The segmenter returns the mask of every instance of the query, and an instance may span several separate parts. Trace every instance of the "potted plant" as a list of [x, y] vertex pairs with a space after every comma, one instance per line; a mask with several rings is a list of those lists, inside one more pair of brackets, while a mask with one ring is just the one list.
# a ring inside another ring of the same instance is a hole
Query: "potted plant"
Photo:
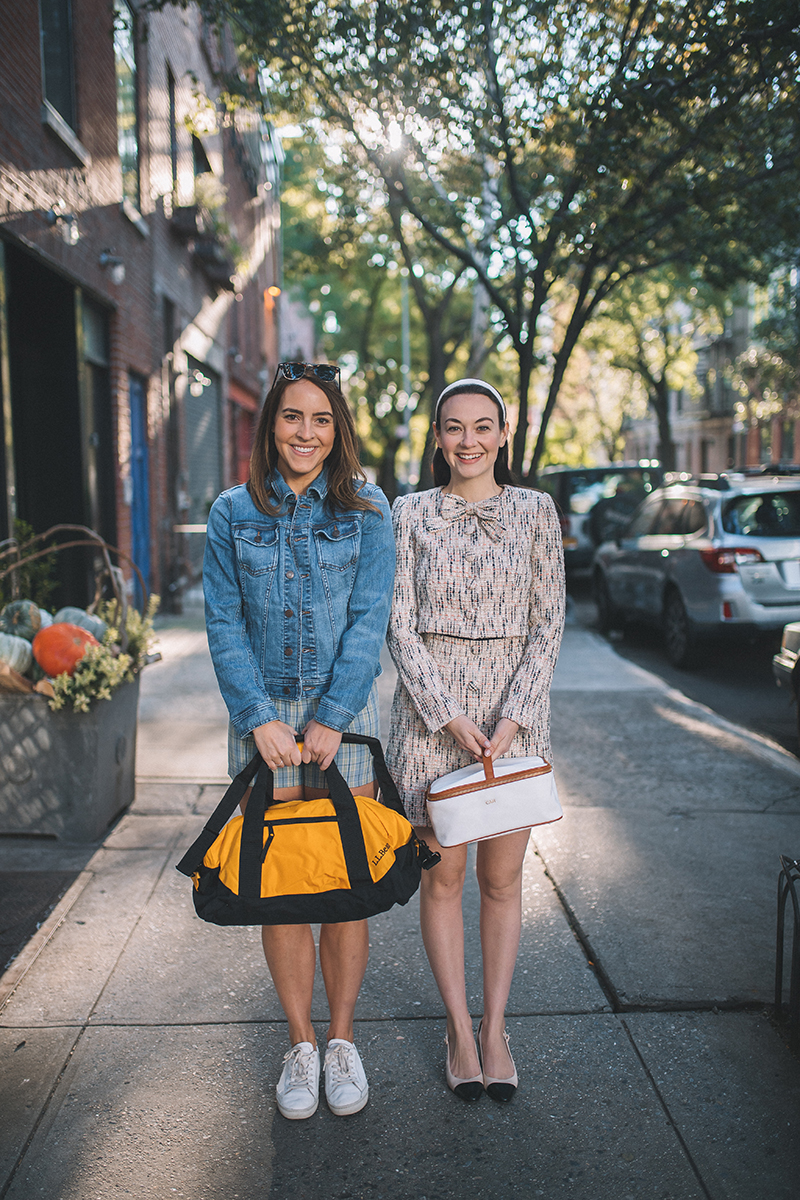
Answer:
[[[145, 664], [161, 656], [153, 654], [153, 620], [159, 597], [151, 597], [141, 612], [127, 604], [122, 573], [110, 556], [127, 557], [84, 526], [57, 526], [41, 535], [0, 543], [0, 585], [7, 600], [0, 611], [0, 833], [55, 837], [74, 841], [96, 840], [133, 799], [139, 675]], [[72, 606], [53, 613], [37, 603], [48, 588], [40, 586], [39, 595], [18, 595], [22, 589], [35, 590], [35, 566], [61, 550], [78, 546], [93, 547], [98, 557], [96, 597], [86, 609]], [[103, 591], [110, 585], [111, 597], [103, 599]]]

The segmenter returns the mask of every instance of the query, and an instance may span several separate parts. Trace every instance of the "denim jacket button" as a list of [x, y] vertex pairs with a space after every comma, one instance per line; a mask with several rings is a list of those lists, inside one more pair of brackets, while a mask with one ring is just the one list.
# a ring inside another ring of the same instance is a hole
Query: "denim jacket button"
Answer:
[[292, 656], [293, 651], [292, 648], [287, 647], [284, 652], [285, 656], [288, 657]]
[[290, 580], [294, 578], [294, 573], [292, 572], [287, 572], [286, 574], [286, 578]]
[[294, 615], [293, 610], [289, 609], [291, 608], [286, 608], [284, 612], [284, 616], [288, 618], [290, 618]]

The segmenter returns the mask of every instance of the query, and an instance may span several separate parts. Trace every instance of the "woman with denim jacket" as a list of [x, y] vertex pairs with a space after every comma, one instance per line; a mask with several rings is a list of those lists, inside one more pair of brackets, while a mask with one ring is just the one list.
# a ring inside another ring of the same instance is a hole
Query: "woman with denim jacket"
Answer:
[[[261, 413], [251, 458], [249, 483], [221, 493], [209, 513], [204, 568], [204, 588], [209, 645], [220, 689], [229, 711], [229, 773], [235, 777], [257, 750], [275, 774], [275, 795], [280, 801], [326, 795], [322, 773], [334, 759], [350, 786], [363, 795], [374, 795], [371, 757], [366, 746], [340, 746], [343, 731], [378, 736], [376, 680], [389, 611], [394, 573], [394, 544], [387, 500], [378, 488], [366, 482], [359, 466], [354, 422], [338, 383], [338, 369], [328, 364], [281, 364]], [[318, 1105], [320, 1061], [310, 1014], [316, 957], [310, 925], [264, 926], [261, 934], [267, 963], [289, 1026], [290, 1047], [277, 1087], [278, 1110], [291, 1120], [311, 1117]], [[368, 1084], [353, 1038], [353, 1013], [368, 959], [367, 920], [320, 926], [320, 961], [331, 1012], [324, 1067], [327, 1105], [337, 1116], [358, 1112], [368, 1101]], [[295, 740], [303, 733], [302, 753]]]

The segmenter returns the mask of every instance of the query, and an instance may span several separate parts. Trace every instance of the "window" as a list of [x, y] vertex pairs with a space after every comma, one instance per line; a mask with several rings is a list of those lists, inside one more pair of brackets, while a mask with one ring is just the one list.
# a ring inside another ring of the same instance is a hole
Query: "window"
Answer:
[[782, 462], [789, 463], [794, 462], [795, 426], [795, 420], [786, 420], [782, 422], [781, 431], [781, 451], [780, 458]]
[[115, 0], [114, 41], [117, 90], [117, 115], [118, 149], [122, 174], [123, 199], [138, 210], [140, 205], [138, 126], [137, 99], [137, 80], [133, 13], [125, 0]]
[[723, 511], [722, 524], [725, 532], [743, 536], [768, 537], [800, 537], [800, 490], [780, 492], [741, 496], [729, 503]]
[[652, 497], [643, 504], [634, 516], [630, 524], [623, 534], [625, 538], [643, 536], [651, 533], [663, 503], [662, 497]]
[[654, 532], [660, 535], [677, 535], [683, 532], [683, 522], [685, 510], [687, 503], [687, 499], [674, 497], [666, 500], [661, 512]]
[[44, 98], [72, 129], [76, 129], [76, 122], [71, 12], [71, 0], [40, 0], [40, 18], [43, 89]]

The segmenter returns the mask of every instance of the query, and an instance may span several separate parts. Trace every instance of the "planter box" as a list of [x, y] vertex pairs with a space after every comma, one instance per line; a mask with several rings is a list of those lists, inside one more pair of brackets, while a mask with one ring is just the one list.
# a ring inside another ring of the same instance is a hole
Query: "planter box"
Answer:
[[135, 783], [135, 750], [139, 679], [138, 675], [133, 682], [121, 685], [108, 700], [96, 702], [88, 713], [74, 713], [71, 709], [53, 713], [43, 697], [0, 694], [0, 834], [56, 837], [67, 841], [94, 841], [102, 837], [109, 824], [133, 802]]

